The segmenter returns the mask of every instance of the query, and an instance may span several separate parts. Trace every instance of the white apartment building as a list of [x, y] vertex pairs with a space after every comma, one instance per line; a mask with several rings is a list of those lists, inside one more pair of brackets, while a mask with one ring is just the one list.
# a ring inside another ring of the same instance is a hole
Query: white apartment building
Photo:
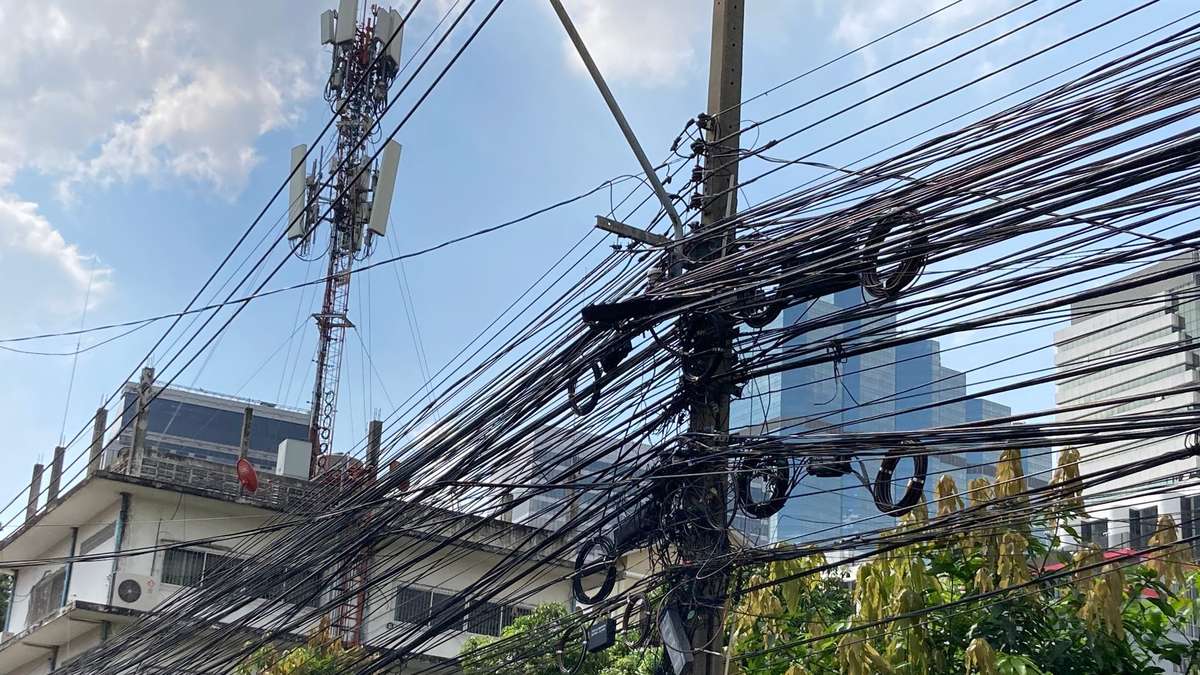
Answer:
[[[311, 503], [313, 487], [307, 479], [261, 472], [256, 492], [243, 490], [232, 465], [148, 449], [142, 453], [112, 452], [103, 467], [93, 468], [83, 480], [30, 504], [23, 523], [0, 540], [0, 572], [14, 577], [14, 590], [0, 638], [0, 675], [42, 675], [73, 661], [131, 625], [184, 588], [203, 585], [206, 572], [223, 565], [252, 565], [254, 550], [271, 546], [274, 535], [260, 535], [248, 549], [240, 540], [224, 540], [163, 550], [163, 546], [211, 538], [260, 527], [282, 514], [295, 513]], [[539, 528], [428, 507], [414, 507], [416, 518], [397, 526], [375, 550], [376, 561], [402, 560], [438, 543], [453, 542], [452, 555], [440, 554], [436, 563], [404, 570], [367, 598], [362, 642], [368, 649], [386, 649], [386, 638], [399, 630], [428, 624], [431, 611], [497, 565], [520, 542], [546, 535]], [[466, 607], [462, 625], [406, 663], [405, 667], [419, 669], [442, 663], [449, 672], [464, 641], [473, 634], [498, 635], [504, 625], [541, 602], [570, 604], [573, 561], [561, 560], [526, 570], [511, 569], [517, 575], [528, 572], [528, 588], [539, 590], [515, 603], [493, 602]], [[72, 561], [74, 557], [144, 549], [147, 553], [87, 561]], [[275, 598], [304, 597], [303, 589], [276, 589]], [[61, 475], [61, 454], [52, 473]]]
[[[1200, 274], [1187, 273], [1073, 305], [1071, 324], [1055, 333], [1056, 365], [1060, 369], [1082, 366], [1152, 348], [1181, 346], [1200, 335]], [[1062, 421], [1108, 418], [1167, 409], [1188, 409], [1200, 405], [1200, 391], [1157, 395], [1153, 393], [1198, 383], [1200, 379], [1197, 350], [1189, 349], [1147, 358], [1056, 383], [1057, 420]], [[1161, 514], [1171, 514], [1182, 529], [1181, 537], [1196, 534], [1200, 497], [1195, 489], [1171, 489], [1179, 472], [1200, 469], [1197, 458], [1161, 464], [1148, 471], [1084, 491], [1089, 518], [1081, 524], [1081, 536], [1102, 546], [1143, 548]], [[1112, 443], [1084, 448], [1081, 472], [1086, 474], [1139, 459], [1150, 458], [1183, 448], [1186, 439], [1181, 436], [1154, 440]], [[1159, 478], [1166, 489], [1149, 496], [1112, 497], [1112, 490]], [[1118, 281], [1158, 274], [1200, 259], [1194, 254], [1163, 261]], [[1147, 394], [1143, 399], [1072, 411], [1068, 407]]]

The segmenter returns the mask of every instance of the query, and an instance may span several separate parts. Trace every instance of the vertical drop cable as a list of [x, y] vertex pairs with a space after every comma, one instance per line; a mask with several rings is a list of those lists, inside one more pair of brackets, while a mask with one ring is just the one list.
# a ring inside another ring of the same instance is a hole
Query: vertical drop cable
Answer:
[[[77, 343], [74, 351], [65, 402], [62, 422], [60, 427], [59, 446], [63, 445], [65, 438], [65, 429], [68, 417], [73, 388], [73, 384], [76, 374], [79, 355], [83, 336], [82, 331], [77, 339]], [[81, 314], [79, 329], [81, 332], [85, 325], [96, 268], [98, 262], [94, 259], [85, 293], [85, 297]]]

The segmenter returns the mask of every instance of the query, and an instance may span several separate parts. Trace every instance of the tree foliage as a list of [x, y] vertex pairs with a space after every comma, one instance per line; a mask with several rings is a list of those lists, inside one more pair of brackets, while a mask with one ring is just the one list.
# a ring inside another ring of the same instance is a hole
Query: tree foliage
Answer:
[[0, 629], [7, 630], [9, 627], [3, 623], [6, 619], [8, 615], [8, 605], [11, 599], [13, 583], [13, 576], [5, 574], [0, 576]]
[[[579, 626], [572, 623], [569, 613], [562, 605], [550, 603], [538, 606], [531, 614], [516, 618], [511, 625], [505, 627], [499, 637], [475, 636], [465, 642], [460, 653], [460, 662], [464, 675], [560, 675], [555, 653], [565, 625]], [[632, 649], [620, 638], [616, 645], [602, 652], [587, 654], [577, 675], [651, 675], [657, 660], [652, 649]], [[577, 632], [579, 639], [567, 640], [564, 662], [576, 663], [582, 654], [581, 633]], [[626, 635], [622, 639], [636, 639], [636, 636]]]
[[313, 633], [304, 644], [288, 649], [280, 649], [273, 645], [266, 645], [257, 650], [234, 670], [234, 675], [338, 675], [360, 665], [366, 657], [362, 648], [345, 646], [340, 639], [330, 637], [326, 626]]
[[[803, 557], [746, 571], [740, 581], [746, 591], [730, 613], [728, 627], [738, 672], [744, 675], [805, 675], [814, 673], [921, 675], [948, 673], [970, 675], [1075, 675], [1163, 673], [1160, 663], [1186, 664], [1200, 661], [1200, 648], [1188, 638], [1188, 627], [1198, 620], [1196, 603], [1197, 576], [1184, 577], [1182, 564], [1187, 556], [1169, 516], [1161, 518], [1151, 546], [1166, 546], [1165, 552], [1137, 565], [1128, 560], [1106, 561], [1099, 549], [1083, 548], [1073, 556], [1061, 551], [1062, 537], [1078, 545], [1078, 538], [1066, 522], [1082, 514], [1081, 494], [1062, 485], [1051, 513], [1031, 518], [1019, 509], [1026, 489], [1018, 452], [1010, 449], [1000, 458], [994, 482], [976, 478], [966, 491], [971, 504], [1000, 516], [1004, 526], [960, 532], [946, 538], [882, 552], [857, 568], [851, 590], [849, 579], [829, 574], [797, 574], [826, 562], [820, 557]], [[964, 508], [952, 479], [942, 476], [935, 491], [939, 517]], [[1078, 476], [1078, 453], [1064, 451], [1054, 481], [1060, 485]], [[924, 503], [900, 521], [899, 530], [917, 527], [928, 518]], [[1053, 561], [1068, 565], [1056, 578], [1043, 571]], [[1007, 497], [1005, 511], [993, 502]]]

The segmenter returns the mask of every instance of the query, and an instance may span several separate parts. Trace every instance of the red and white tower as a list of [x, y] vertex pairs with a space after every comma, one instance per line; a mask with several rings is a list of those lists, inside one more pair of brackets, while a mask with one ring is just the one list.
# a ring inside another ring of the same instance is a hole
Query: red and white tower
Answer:
[[[328, 10], [321, 15], [321, 43], [332, 45], [332, 65], [324, 96], [336, 116], [336, 145], [327, 165], [335, 172], [326, 185], [323, 178], [324, 158], [314, 162], [309, 173], [300, 165], [291, 178], [288, 239], [300, 240], [297, 250], [302, 256], [315, 248], [316, 241], [327, 241], [326, 279], [321, 309], [314, 317], [318, 330], [315, 379], [311, 402], [310, 435], [312, 450], [311, 476], [340, 465], [333, 447], [341, 365], [346, 329], [354, 327], [347, 314], [352, 270], [355, 263], [371, 255], [377, 238], [385, 236], [401, 146], [388, 140], [377, 161], [371, 161], [376, 152], [374, 125], [387, 104], [388, 89], [399, 71], [403, 19], [397, 10], [373, 6], [359, 20], [357, 0], [340, 0], [338, 11]], [[292, 150], [293, 169], [303, 162], [308, 149], [302, 145]], [[321, 224], [328, 224], [328, 233], [323, 238], [319, 232]]]

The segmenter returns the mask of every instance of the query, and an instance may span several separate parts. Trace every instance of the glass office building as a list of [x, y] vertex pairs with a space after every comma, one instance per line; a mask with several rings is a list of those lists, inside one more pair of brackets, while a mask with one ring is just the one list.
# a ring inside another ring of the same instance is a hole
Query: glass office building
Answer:
[[[986, 399], [966, 397], [966, 375], [942, 365], [938, 341], [923, 340], [790, 370], [751, 382], [731, 408], [731, 428], [747, 433], [806, 432], [831, 433], [910, 431], [1010, 416], [1009, 407]], [[772, 539], [795, 543], [839, 537], [890, 525], [892, 521], [880, 515], [867, 488], [853, 475], [839, 478], [806, 477], [794, 491], [783, 511], [770, 524]], [[828, 349], [865, 332], [884, 337], [894, 334], [895, 314], [887, 314], [872, 319], [837, 321], [837, 314], [864, 302], [860, 289], [852, 289], [786, 310], [777, 321], [793, 324], [828, 316], [831, 324], [793, 338], [790, 346], [823, 345]], [[931, 457], [926, 490], [930, 496], [938, 475], [949, 472], [963, 489], [970, 478], [993, 475], [992, 462], [996, 453], [970, 452], [957, 455]], [[1045, 450], [1026, 449], [1025, 469], [1034, 484], [1044, 482], [1048, 457]]]
[[[624, 495], [612, 488], [584, 489], [579, 487], [595, 483], [611, 486], [615, 482], [636, 485], [632, 477], [641, 475], [656, 464], [651, 446], [630, 442], [614, 442], [587, 433], [548, 428], [546, 434], [531, 440], [528, 445], [515, 453], [517, 458], [505, 472], [494, 475], [495, 481], [537, 485], [569, 483], [576, 487], [532, 488], [513, 491], [509, 518], [514, 522], [556, 530], [576, 521], [578, 529], [597, 528], [606, 532], [629, 517], [633, 510], [614, 511], [604, 507], [613, 502], [613, 494]], [[770, 523], [747, 517], [739, 512], [732, 515], [732, 526], [752, 544], [761, 545], [770, 541]], [[488, 510], [486, 505], [496, 502], [494, 491], [477, 490], [464, 500], [463, 511]]]
[[[275, 472], [279, 443], [286, 439], [309, 440], [308, 412], [197, 390], [174, 387], [161, 390], [148, 406], [148, 426], [145, 443], [147, 451], [195, 458], [232, 465], [238, 460], [244, 410], [248, 407], [254, 410], [249, 443], [248, 458], [259, 471]], [[116, 447], [127, 448], [132, 445], [134, 419], [137, 412], [137, 383], [129, 382], [124, 388], [121, 417], [121, 432]]]

